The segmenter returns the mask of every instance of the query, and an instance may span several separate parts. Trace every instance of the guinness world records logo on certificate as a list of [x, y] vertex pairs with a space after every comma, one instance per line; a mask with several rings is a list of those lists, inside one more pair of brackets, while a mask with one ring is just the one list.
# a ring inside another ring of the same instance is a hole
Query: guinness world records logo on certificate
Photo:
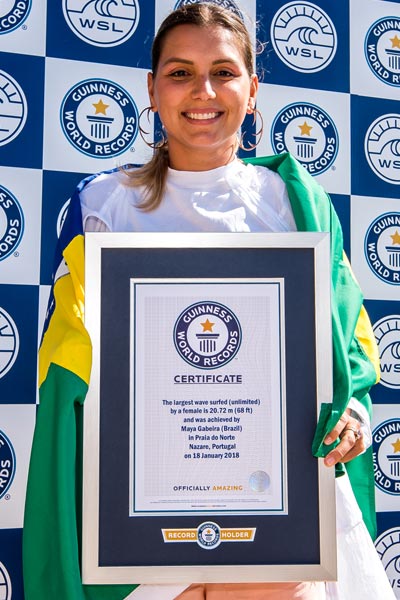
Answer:
[[241, 344], [241, 328], [238, 319], [229, 308], [216, 302], [208, 302], [202, 301], [194, 304], [185, 309], [179, 317], [175, 325], [174, 332], [175, 347], [184, 360], [195, 367], [206, 369], [220, 368], [229, 362], [236, 354]]

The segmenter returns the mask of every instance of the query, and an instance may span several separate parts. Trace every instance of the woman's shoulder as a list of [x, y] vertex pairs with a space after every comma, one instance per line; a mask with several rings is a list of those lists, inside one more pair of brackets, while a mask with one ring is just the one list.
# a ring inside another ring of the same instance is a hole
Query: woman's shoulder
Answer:
[[252, 187], [258, 189], [260, 192], [268, 189], [273, 195], [280, 197], [286, 193], [286, 185], [279, 173], [271, 169], [267, 166], [257, 164], [245, 163], [244, 167], [246, 174], [246, 179]]
[[93, 216], [103, 221], [110, 229], [110, 224], [113, 220], [114, 216], [124, 210], [127, 204], [131, 204], [135, 202], [136, 194], [136, 189], [129, 185], [129, 171], [135, 168], [130, 165], [98, 173], [82, 181], [78, 187], [83, 220], [85, 222], [89, 216]]
[[124, 166], [98, 172], [88, 177], [80, 182], [78, 189], [80, 188], [80, 194], [84, 196], [94, 193], [98, 193], [103, 190], [106, 192], [110, 192], [121, 186], [125, 188], [124, 184], [128, 183], [129, 173], [136, 166], [126, 165]]

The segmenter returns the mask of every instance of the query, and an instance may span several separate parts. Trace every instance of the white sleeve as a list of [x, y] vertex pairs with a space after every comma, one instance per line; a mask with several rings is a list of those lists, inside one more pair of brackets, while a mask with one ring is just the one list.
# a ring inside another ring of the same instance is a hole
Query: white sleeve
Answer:
[[85, 232], [108, 232], [110, 231], [107, 225], [102, 220], [95, 216], [91, 215], [89, 215], [86, 219], [84, 223], [84, 228]]

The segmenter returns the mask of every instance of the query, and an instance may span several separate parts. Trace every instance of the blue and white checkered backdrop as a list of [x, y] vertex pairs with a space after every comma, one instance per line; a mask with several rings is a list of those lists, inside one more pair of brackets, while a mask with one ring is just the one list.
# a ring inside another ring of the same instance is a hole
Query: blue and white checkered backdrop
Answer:
[[[175, 5], [196, 0], [52, 0], [2, 0], [0, 8], [0, 600], [22, 600], [21, 543], [25, 489], [37, 398], [37, 349], [50, 283], [53, 251], [69, 197], [76, 183], [87, 174], [126, 163], [141, 163], [149, 158], [149, 151], [138, 134], [138, 113], [148, 105], [146, 83], [152, 37], [159, 23]], [[290, 150], [330, 193], [343, 225], [346, 249], [365, 296], [380, 352], [382, 380], [373, 390], [375, 470], [379, 536], [375, 543], [394, 589], [400, 599], [400, 107], [400, 0], [291, 0], [214, 0], [242, 14], [257, 40], [267, 43], [256, 64], [262, 82], [257, 105], [264, 118], [264, 136], [257, 150], [258, 156]]]

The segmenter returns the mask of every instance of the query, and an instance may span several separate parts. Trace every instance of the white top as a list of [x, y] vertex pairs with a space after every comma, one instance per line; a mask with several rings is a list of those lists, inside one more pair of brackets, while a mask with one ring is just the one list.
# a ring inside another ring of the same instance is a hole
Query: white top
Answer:
[[[169, 169], [164, 197], [159, 207], [152, 212], [144, 212], [137, 208], [143, 196], [143, 188], [129, 186], [129, 180], [125, 172], [119, 171], [100, 175], [87, 185], [81, 193], [81, 201], [85, 231], [141, 232], [148, 231], [199, 232], [279, 232], [296, 231], [296, 226], [284, 182], [278, 174], [264, 167], [247, 165], [237, 159], [226, 165], [210, 171], [192, 172]], [[102, 222], [103, 226], [93, 225], [93, 217]]]

